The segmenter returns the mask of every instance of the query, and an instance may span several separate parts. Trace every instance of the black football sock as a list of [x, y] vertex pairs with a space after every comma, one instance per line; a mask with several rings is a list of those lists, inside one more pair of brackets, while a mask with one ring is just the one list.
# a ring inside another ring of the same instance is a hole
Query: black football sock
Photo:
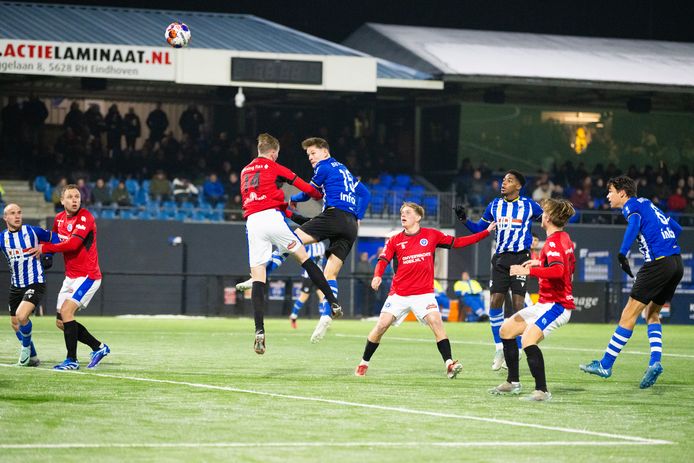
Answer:
[[540, 391], [547, 392], [544, 360], [543, 355], [540, 349], [537, 345], [530, 345], [524, 349], [526, 355], [529, 368], [532, 375], [535, 379], [535, 389]]
[[83, 325], [77, 322], [78, 330], [78, 341], [89, 346], [93, 351], [98, 351], [102, 343], [94, 337]]
[[449, 338], [448, 340], [447, 338], [437, 342], [437, 347], [445, 363], [448, 360], [452, 359], [451, 348]]
[[370, 360], [372, 356], [375, 352], [379, 345], [379, 343], [375, 343], [368, 340], [368, 338], [367, 337], [367, 342], [364, 351], [362, 359], [367, 362], [370, 361]]
[[337, 299], [325, 277], [320, 269], [314, 261], [308, 258], [304, 263], [301, 264], [306, 271], [309, 277], [320, 291], [322, 292], [330, 304], [338, 303]]
[[266, 287], [266, 282], [253, 281], [252, 286], [252, 303], [254, 312], [255, 328], [256, 332], [264, 332], [264, 314], [266, 307], [265, 295]]
[[511, 339], [502, 339], [504, 355], [508, 373], [507, 378], [507, 382], [519, 382], [519, 353], [516, 338]]
[[78, 326], [77, 321], [73, 320], [68, 322], [63, 322], [64, 330], [64, 338], [67, 351], [67, 358], [74, 360], [77, 360], [77, 354], [78, 330]]

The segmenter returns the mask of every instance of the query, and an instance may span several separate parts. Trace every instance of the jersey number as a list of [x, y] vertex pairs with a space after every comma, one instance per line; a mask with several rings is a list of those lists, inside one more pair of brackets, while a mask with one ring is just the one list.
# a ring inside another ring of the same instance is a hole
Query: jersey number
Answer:
[[258, 172], [252, 175], [248, 174], [243, 176], [242, 185], [243, 192], [247, 192], [251, 186], [254, 189], [259, 186], [260, 172]]
[[338, 170], [342, 174], [345, 191], [352, 193], [356, 192], [355, 191], [355, 185], [353, 177], [349, 171], [342, 169]]

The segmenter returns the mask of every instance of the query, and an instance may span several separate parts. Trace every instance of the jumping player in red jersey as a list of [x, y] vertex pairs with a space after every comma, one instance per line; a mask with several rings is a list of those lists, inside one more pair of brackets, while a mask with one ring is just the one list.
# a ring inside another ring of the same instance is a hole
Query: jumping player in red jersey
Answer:
[[520, 265], [511, 265], [509, 275], [529, 275], [539, 278], [539, 303], [524, 308], [503, 323], [500, 330], [508, 372], [507, 381], [488, 391], [495, 395], [512, 394], [519, 394], [521, 390], [519, 378], [519, 354], [515, 337], [522, 334], [522, 346], [526, 355], [529, 368], [535, 380], [535, 390], [525, 399], [533, 401], [547, 401], [552, 397], [547, 388], [543, 355], [538, 345], [549, 333], [569, 322], [571, 312], [575, 307], [572, 291], [572, 282], [575, 265], [574, 245], [569, 235], [562, 229], [576, 212], [569, 201], [561, 199], [547, 199], [542, 202], [542, 226], [546, 231], [547, 237], [538, 260], [529, 260]]
[[97, 245], [97, 230], [94, 218], [91, 213], [81, 207], [81, 196], [77, 185], [72, 184], [66, 186], [61, 193], [61, 202], [65, 210], [55, 217], [53, 232], [57, 232], [61, 239], [59, 244], [46, 243], [32, 249], [36, 255], [43, 253], [57, 253], [62, 252], [64, 256], [66, 277], [58, 296], [56, 322], [57, 327], [63, 331], [67, 352], [66, 360], [53, 368], [57, 370], [79, 370], [79, 363], [77, 359], [77, 342], [79, 341], [87, 345], [92, 349], [90, 362], [86, 368], [94, 368], [110, 351], [109, 347], [98, 340], [81, 324], [75, 320], [76, 312], [87, 306], [100, 286], [102, 276], [99, 267]]
[[252, 302], [254, 310], [255, 328], [255, 336], [254, 349], [257, 354], [263, 354], [265, 350], [264, 315], [266, 303], [265, 299], [266, 285], [266, 264], [271, 258], [273, 245], [277, 247], [281, 253], [290, 253], [294, 255], [318, 289], [325, 293], [334, 315], [343, 311], [340, 306], [320, 268], [310, 259], [302, 242], [285, 222], [285, 216], [291, 217], [292, 213], [286, 209], [288, 205], [284, 198], [284, 194], [280, 187], [282, 183], [290, 183], [314, 199], [319, 200], [323, 195], [315, 188], [300, 178], [289, 169], [277, 163], [280, 147], [279, 141], [271, 135], [265, 133], [258, 136], [258, 157], [251, 161], [241, 172], [241, 186], [242, 202], [246, 224], [252, 285]]
[[401, 223], [404, 228], [402, 232], [390, 238], [379, 258], [371, 285], [374, 290], [378, 290], [382, 282], [382, 276], [389, 262], [395, 257], [397, 261], [397, 267], [388, 297], [385, 302], [378, 321], [367, 337], [367, 341], [361, 362], [355, 369], [355, 376], [365, 376], [371, 358], [378, 346], [382, 337], [391, 325], [399, 325], [411, 309], [420, 322], [428, 325], [434, 333], [438, 349], [445, 363], [447, 376], [451, 379], [455, 378], [462, 369], [462, 365], [456, 360], [452, 360], [451, 347], [442, 320], [434, 292], [434, 260], [436, 248], [460, 248], [476, 243], [488, 236], [496, 226], [496, 222], [492, 222], [486, 230], [466, 237], [453, 237], [435, 229], [421, 227], [420, 222], [424, 215], [424, 209], [416, 203], [406, 202], [401, 206]]

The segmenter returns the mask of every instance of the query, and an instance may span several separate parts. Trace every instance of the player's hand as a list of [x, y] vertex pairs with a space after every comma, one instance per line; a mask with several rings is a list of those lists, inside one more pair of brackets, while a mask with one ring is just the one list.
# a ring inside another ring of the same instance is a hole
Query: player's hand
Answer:
[[510, 276], [526, 276], [530, 274], [530, 269], [529, 267], [525, 267], [522, 265], [512, 265], [510, 268]]
[[496, 221], [492, 221], [488, 227], [487, 226], [487, 231], [490, 233], [496, 229], [497, 225]]
[[289, 205], [292, 209], [296, 209], [298, 204], [296, 201], [291, 201], [290, 200]]
[[35, 247], [28, 249], [28, 253], [31, 257], [38, 258], [41, 256], [42, 252], [42, 244], [41, 246], [40, 244]]
[[459, 221], [464, 222], [467, 220], [467, 216], [465, 207], [462, 205], [456, 205], [454, 208], [455, 213]]
[[538, 260], [534, 259], [532, 260], [528, 260], [521, 264], [524, 267], [536, 267], [541, 265], [541, 262]]
[[372, 289], [376, 292], [379, 288], [382, 282], [382, 278], [380, 277], [373, 277], [371, 284]]
[[620, 266], [624, 272], [632, 278], [634, 278], [634, 276], [630, 267], [630, 264], [628, 259], [624, 254], [620, 253], [618, 255], [618, 259]]
[[51, 268], [53, 264], [53, 255], [51, 254], [43, 254], [41, 257], [41, 261], [43, 269], [47, 270]]

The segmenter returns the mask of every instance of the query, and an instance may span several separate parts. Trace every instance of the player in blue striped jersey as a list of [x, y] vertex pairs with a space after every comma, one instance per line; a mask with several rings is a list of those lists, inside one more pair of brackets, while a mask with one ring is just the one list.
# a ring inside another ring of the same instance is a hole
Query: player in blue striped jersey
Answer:
[[0, 248], [7, 261], [11, 277], [11, 284], [9, 294], [9, 308], [12, 327], [17, 337], [22, 345], [18, 365], [23, 366], [38, 366], [40, 362], [32, 338], [32, 324], [29, 317], [40, 303], [45, 291], [45, 277], [44, 270], [52, 266], [52, 255], [45, 255], [40, 259], [34, 257], [29, 250], [42, 242], [59, 242], [58, 235], [36, 226], [22, 224], [22, 210], [17, 204], [11, 203], [4, 208], [3, 218], [8, 228], [0, 232]]
[[[358, 223], [362, 219], [370, 201], [370, 193], [366, 187], [357, 180], [343, 164], [331, 157], [327, 141], [321, 138], [308, 138], [302, 142], [302, 146], [306, 151], [309, 161], [315, 170], [310, 183], [324, 193], [324, 205], [322, 213], [302, 224], [295, 232], [304, 244], [316, 243], [325, 240], [329, 240], [329, 246], [326, 253], [328, 257], [324, 270], [324, 274], [336, 297], [338, 293], [337, 276], [357, 237]], [[325, 333], [332, 317], [328, 315], [322, 317], [316, 329]], [[291, 197], [292, 204], [310, 199], [306, 194], [300, 193]], [[245, 290], [250, 286], [250, 280], [237, 284], [237, 290]], [[333, 317], [340, 317], [342, 313], [334, 313]]]
[[[501, 187], [501, 196], [489, 203], [478, 223], [468, 219], [464, 206], [456, 206], [456, 214], [471, 232], [476, 233], [485, 229], [493, 221], [497, 222], [496, 235], [496, 245], [492, 261], [490, 288], [491, 296], [489, 317], [496, 350], [491, 368], [496, 371], [505, 367], [503, 345], [499, 332], [500, 328], [504, 321], [503, 302], [510, 288], [512, 292], [512, 303], [515, 313], [523, 308], [526, 290], [526, 276], [510, 276], [509, 272], [511, 265], [520, 265], [529, 260], [532, 241], [531, 225], [533, 220], [540, 219], [543, 209], [533, 200], [519, 194], [525, 183], [525, 178], [519, 171], [511, 170], [504, 175]], [[519, 349], [521, 348], [519, 336], [517, 340]]]
[[651, 353], [648, 367], [639, 386], [643, 389], [653, 386], [663, 371], [661, 363], [662, 349], [662, 327], [660, 321], [660, 312], [664, 304], [672, 299], [677, 287], [683, 276], [683, 264], [677, 239], [683, 229], [678, 223], [665, 215], [659, 208], [646, 198], [637, 198], [636, 181], [626, 176], [620, 176], [609, 180], [607, 198], [612, 208], [621, 208], [628, 225], [618, 255], [620, 266], [627, 275], [633, 277], [627, 255], [634, 241], [638, 237], [639, 247], [645, 262], [638, 272], [626, 305], [623, 310], [617, 327], [607, 347], [601, 360], [595, 360], [586, 365], [580, 365], [580, 370], [606, 378], [611, 376], [613, 364], [631, 336], [638, 317], [646, 309], [647, 329]]

